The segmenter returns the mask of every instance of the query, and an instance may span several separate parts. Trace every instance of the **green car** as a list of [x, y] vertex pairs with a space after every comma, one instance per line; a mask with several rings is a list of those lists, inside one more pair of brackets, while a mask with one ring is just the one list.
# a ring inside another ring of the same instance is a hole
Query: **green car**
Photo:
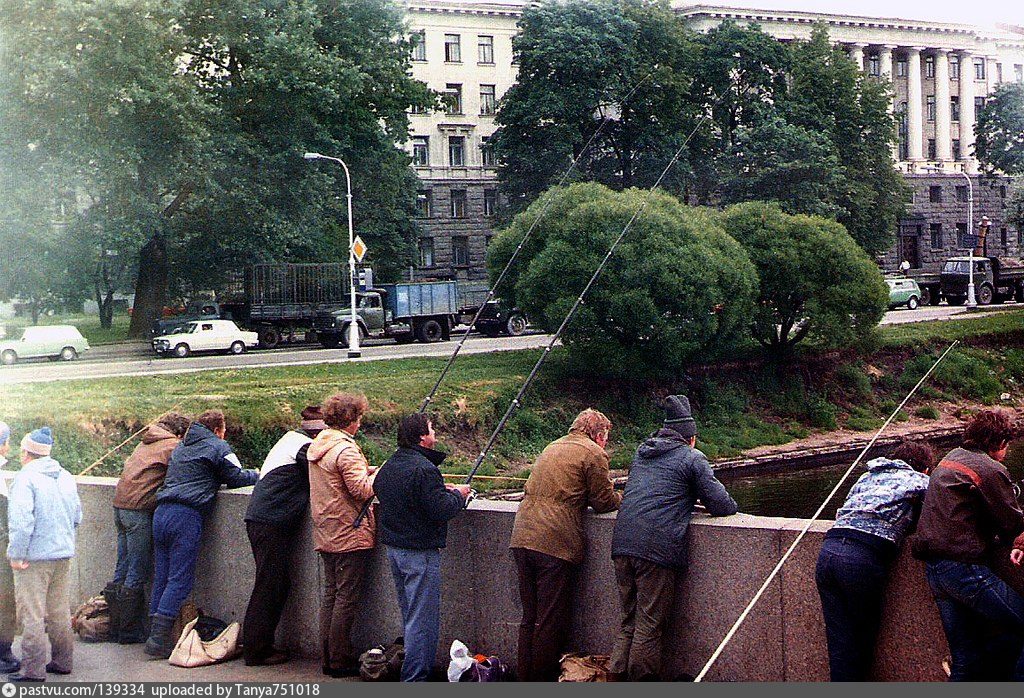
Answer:
[[69, 361], [75, 359], [91, 347], [76, 327], [66, 325], [31, 326], [24, 329], [20, 338], [0, 341], [0, 361], [5, 365], [15, 364], [19, 359], [44, 357]]
[[922, 293], [918, 284], [914, 279], [904, 278], [890, 278], [885, 280], [889, 290], [889, 308], [891, 309], [906, 305], [908, 309], [913, 310], [919, 307]]

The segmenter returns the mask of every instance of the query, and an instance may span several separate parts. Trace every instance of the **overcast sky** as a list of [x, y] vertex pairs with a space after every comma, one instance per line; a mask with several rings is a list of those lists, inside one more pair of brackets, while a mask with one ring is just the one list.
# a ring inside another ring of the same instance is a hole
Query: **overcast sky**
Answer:
[[784, 9], [819, 12], [836, 12], [866, 16], [891, 17], [969, 24], [992, 25], [1000, 22], [1020, 25], [1024, 24], [1024, 2], [1018, 0], [707, 0], [698, 4], [709, 4], [768, 9]]

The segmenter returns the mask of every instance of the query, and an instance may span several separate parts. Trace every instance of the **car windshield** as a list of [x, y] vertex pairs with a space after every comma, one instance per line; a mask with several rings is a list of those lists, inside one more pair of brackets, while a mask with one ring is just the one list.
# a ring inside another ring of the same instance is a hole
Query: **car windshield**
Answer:
[[946, 262], [942, 269], [943, 273], [961, 273], [965, 274], [969, 273], [969, 262], [961, 260], [951, 260]]

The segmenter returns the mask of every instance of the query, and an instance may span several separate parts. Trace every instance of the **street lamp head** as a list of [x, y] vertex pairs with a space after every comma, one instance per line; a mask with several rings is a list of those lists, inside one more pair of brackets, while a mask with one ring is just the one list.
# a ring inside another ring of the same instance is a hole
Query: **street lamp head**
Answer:
[[318, 160], [324, 158], [320, 153], [312, 152], [307, 152], [303, 154], [303, 158], [307, 160]]

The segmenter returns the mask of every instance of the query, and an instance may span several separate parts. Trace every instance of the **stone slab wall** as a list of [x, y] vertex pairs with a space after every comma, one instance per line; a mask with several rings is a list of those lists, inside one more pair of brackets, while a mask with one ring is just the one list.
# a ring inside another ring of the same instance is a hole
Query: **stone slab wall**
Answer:
[[[740, 515], [721, 519], [697, 518], [689, 541], [691, 569], [680, 584], [665, 649], [666, 667], [675, 674], [696, 674], [804, 524], [802, 520]], [[443, 562], [442, 630], [437, 662], [446, 662], [448, 647], [456, 637], [475, 650], [495, 654], [514, 665], [520, 609], [515, 570], [507, 547], [517, 503], [480, 501], [451, 524]], [[817, 553], [829, 522], [817, 522], [708, 676], [719, 681], [811, 681], [827, 679], [827, 651], [813, 572]], [[890, 586], [875, 671], [877, 680], [942, 680], [941, 661], [948, 654], [938, 615], [925, 581], [921, 564], [903, 553]], [[242, 620], [251, 588], [254, 567], [243, 520], [249, 493], [245, 491], [222, 492], [204, 535], [194, 599], [206, 611], [225, 620]], [[617, 631], [619, 607], [609, 551], [614, 514], [587, 517], [588, 551], [577, 581], [573, 636], [576, 650], [609, 654]], [[85, 511], [74, 575], [76, 601], [99, 592], [111, 575], [115, 559], [112, 503], [114, 479], [81, 477], [79, 486]], [[303, 655], [318, 656], [318, 613], [322, 573], [306, 525], [294, 556], [293, 589], [280, 631], [282, 644]], [[402, 633], [392, 578], [382, 549], [378, 549], [369, 570], [355, 640], [358, 648], [389, 642]]]

